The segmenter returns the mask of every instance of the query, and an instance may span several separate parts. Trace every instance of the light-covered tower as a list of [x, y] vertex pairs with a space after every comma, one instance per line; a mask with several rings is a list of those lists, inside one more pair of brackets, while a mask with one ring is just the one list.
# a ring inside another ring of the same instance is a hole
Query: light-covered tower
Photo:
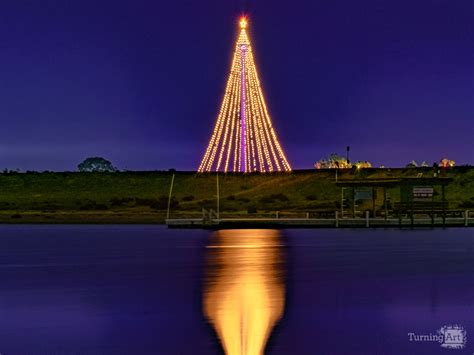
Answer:
[[262, 172], [291, 171], [291, 168], [280, 145], [269, 114], [264, 98], [253, 57], [251, 44], [247, 34], [247, 20], [244, 16], [240, 21], [240, 33], [236, 44], [230, 72], [224, 96], [212, 135], [198, 170], [200, 172], [218, 171], [251, 172], [258, 171]]

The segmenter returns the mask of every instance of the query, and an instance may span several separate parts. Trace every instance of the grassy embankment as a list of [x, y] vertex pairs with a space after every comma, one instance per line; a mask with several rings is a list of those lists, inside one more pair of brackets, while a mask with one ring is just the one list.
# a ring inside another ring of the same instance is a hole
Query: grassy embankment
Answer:
[[[168, 172], [122, 172], [118, 173], [18, 173], [0, 174], [0, 223], [161, 223], [165, 219], [168, 195], [172, 174]], [[238, 216], [270, 216], [279, 210], [283, 216], [303, 216], [308, 212], [314, 215], [323, 211], [334, 212], [340, 204], [340, 189], [334, 185], [335, 171], [320, 170], [275, 174], [219, 175], [221, 203], [221, 215], [225, 217]], [[171, 212], [172, 218], [201, 216], [201, 208], [216, 208], [216, 174], [176, 173]], [[443, 171], [443, 176], [453, 177], [454, 181], [446, 190], [451, 208], [474, 209], [474, 169], [462, 167]], [[339, 179], [396, 177], [417, 175], [432, 176], [432, 170], [428, 169], [370, 169], [358, 171], [339, 171]], [[388, 197], [398, 201], [398, 189], [388, 190]], [[376, 204], [382, 204], [380, 195]]]

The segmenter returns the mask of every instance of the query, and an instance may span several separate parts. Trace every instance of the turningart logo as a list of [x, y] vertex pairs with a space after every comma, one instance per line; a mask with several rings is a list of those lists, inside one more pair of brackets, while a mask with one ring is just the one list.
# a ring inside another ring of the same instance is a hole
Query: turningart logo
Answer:
[[448, 325], [443, 327], [437, 332], [443, 336], [443, 342], [441, 345], [442, 347], [452, 349], [463, 349], [467, 342], [467, 337], [465, 329], [459, 325]]
[[456, 324], [454, 325], [446, 325], [440, 328], [435, 334], [431, 333], [427, 334], [417, 334], [413, 332], [408, 333], [409, 341], [412, 342], [438, 342], [441, 347], [448, 349], [462, 349], [466, 346], [467, 340], [467, 335], [465, 329], [461, 326]]

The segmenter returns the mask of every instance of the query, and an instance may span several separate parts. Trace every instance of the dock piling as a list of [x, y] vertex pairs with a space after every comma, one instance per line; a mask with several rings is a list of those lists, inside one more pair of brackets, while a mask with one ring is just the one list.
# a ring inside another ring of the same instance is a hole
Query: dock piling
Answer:
[[170, 215], [170, 210], [172, 194], [173, 187], [174, 183], [175, 175], [174, 173], [172, 176], [170, 187], [168, 200], [167, 209], [166, 219], [169, 219]]

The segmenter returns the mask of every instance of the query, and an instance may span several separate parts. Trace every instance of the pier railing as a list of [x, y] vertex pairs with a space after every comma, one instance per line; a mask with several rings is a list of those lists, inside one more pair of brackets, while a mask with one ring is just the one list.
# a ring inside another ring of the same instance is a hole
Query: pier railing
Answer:
[[261, 227], [267, 228], [318, 227], [332, 227], [339, 228], [346, 227], [350, 228], [359, 227], [432, 227], [455, 226], [463, 227], [474, 226], [474, 217], [472, 212], [466, 210], [461, 213], [458, 211], [448, 211], [444, 214], [410, 213], [372, 217], [368, 210], [362, 216], [350, 217], [341, 217], [339, 211], [334, 211], [330, 218], [327, 214], [324, 218], [312, 212], [292, 212], [278, 211], [253, 214], [218, 213], [211, 209], [203, 209], [200, 218], [184, 218], [166, 219], [166, 223], [169, 227], [180, 228], [190, 227], [199, 228], [238, 228]]

